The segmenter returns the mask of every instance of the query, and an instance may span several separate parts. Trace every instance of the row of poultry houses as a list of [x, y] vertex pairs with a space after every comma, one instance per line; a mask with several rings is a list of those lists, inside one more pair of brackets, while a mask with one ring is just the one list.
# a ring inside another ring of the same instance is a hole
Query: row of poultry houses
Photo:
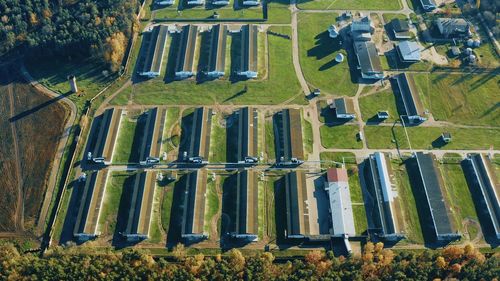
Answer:
[[[303, 163], [304, 157], [302, 138], [301, 113], [299, 109], [285, 109], [274, 114], [274, 128], [277, 164], [287, 171], [278, 182], [284, 201], [285, 237], [292, 239], [322, 240], [338, 237], [346, 238], [357, 235], [351, 199], [348, 174], [346, 168], [330, 168], [324, 174], [295, 168]], [[247, 107], [234, 111], [227, 126], [228, 161], [242, 166], [226, 180], [230, 188], [224, 191], [230, 199], [225, 206], [230, 219], [226, 229], [231, 238], [253, 241], [258, 240], [258, 212], [258, 197], [259, 173], [251, 168], [259, 161], [258, 113], [255, 108]], [[171, 209], [182, 217], [179, 227], [182, 238], [189, 241], [207, 238], [205, 215], [207, 184], [210, 172], [202, 167], [208, 161], [213, 109], [202, 107], [183, 117], [178, 162], [196, 164], [180, 178], [177, 184], [181, 190], [180, 209]], [[398, 241], [406, 236], [398, 220], [399, 204], [404, 204], [398, 196], [396, 185], [393, 179], [390, 160], [384, 153], [377, 152], [371, 155], [358, 166], [363, 186], [363, 197], [368, 225], [368, 233], [372, 238], [387, 241]], [[443, 181], [434, 156], [430, 153], [416, 152], [405, 162], [416, 200], [423, 231], [428, 234], [426, 238], [436, 242], [452, 241], [461, 237], [450, 216], [448, 203], [443, 196]], [[498, 184], [491, 165], [486, 157], [480, 154], [470, 154], [463, 162], [462, 167], [478, 210], [481, 210], [481, 223], [487, 225], [496, 239], [500, 239], [500, 210], [498, 196]], [[126, 240], [135, 241], [148, 238], [153, 201], [158, 172], [147, 170], [134, 175], [126, 229], [121, 233]], [[99, 236], [98, 224], [109, 174], [107, 169], [88, 172], [79, 199], [79, 208], [73, 234], [79, 240], [83, 241]], [[91, 156], [87, 161], [97, 165], [107, 164], [112, 154], [122, 112], [116, 109], [108, 109], [94, 120], [86, 151], [94, 153], [98, 158], [96, 163]], [[164, 109], [152, 108], [145, 112], [145, 123], [139, 148], [141, 162], [150, 163], [159, 158], [163, 127], [166, 113]], [[99, 157], [104, 158], [103, 164]]]
[[[145, 77], [152, 78], [161, 76], [167, 42], [171, 36], [178, 36], [176, 48], [176, 54], [171, 58], [175, 60], [175, 79], [180, 80], [196, 76], [198, 69], [195, 62], [196, 50], [199, 43], [198, 36], [200, 30], [199, 26], [190, 24], [181, 27], [175, 26], [160, 25], [151, 27], [148, 33], [150, 40], [144, 40], [143, 47], [143, 58], [139, 58], [142, 62], [142, 67], [139, 67], [138, 75]], [[210, 26], [207, 31], [209, 34], [208, 38], [209, 42], [208, 47], [208, 63], [203, 69], [203, 74], [212, 78], [219, 78], [226, 75], [226, 54], [227, 36], [229, 32], [240, 34], [240, 48], [239, 52], [241, 57], [236, 70], [236, 74], [242, 77], [251, 78], [256, 78], [258, 74], [258, 26], [254, 25], [244, 25], [235, 30], [229, 30], [227, 25], [221, 24]]]

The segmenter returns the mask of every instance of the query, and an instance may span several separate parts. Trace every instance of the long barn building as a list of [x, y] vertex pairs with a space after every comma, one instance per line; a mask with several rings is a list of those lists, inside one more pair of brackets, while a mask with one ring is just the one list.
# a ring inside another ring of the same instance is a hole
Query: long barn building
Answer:
[[204, 222], [206, 194], [207, 176], [206, 171], [197, 170], [186, 175], [182, 179], [183, 183], [182, 188], [183, 188], [182, 207], [183, 205], [182, 213], [181, 238], [188, 240], [201, 240], [207, 238], [208, 234], [204, 230], [205, 220]]
[[276, 146], [276, 162], [282, 165], [288, 165], [301, 164], [304, 158], [301, 118], [300, 110], [296, 109], [284, 109], [274, 115], [274, 131]]
[[104, 111], [104, 113], [96, 117], [93, 122], [87, 143], [86, 151], [87, 161], [107, 164], [111, 163], [120, 125], [122, 114], [122, 110], [120, 109], [111, 108]]
[[500, 240], [500, 206], [499, 202], [500, 186], [496, 181], [494, 171], [490, 166], [487, 159], [482, 154], [470, 154], [464, 162], [464, 170], [478, 210], [480, 210], [480, 215], [484, 218], [488, 225], [487, 229], [491, 229], [491, 232], [496, 239]]
[[175, 72], [175, 77], [178, 79], [183, 79], [191, 77], [196, 75], [194, 60], [198, 33], [198, 27], [195, 25], [187, 25], [182, 28], [180, 35], [176, 61]]
[[150, 37], [149, 44], [146, 50], [144, 61], [142, 69], [138, 74], [142, 76], [151, 77], [149, 78], [160, 76], [161, 72], [165, 50], [166, 45], [168, 36], [168, 27], [164, 25], [160, 25], [153, 28], [151, 32]]
[[213, 26], [210, 32], [210, 45], [208, 63], [208, 69], [207, 74], [209, 77], [213, 77], [217, 78], [225, 75], [226, 46], [227, 42], [227, 26], [219, 24]]
[[240, 54], [241, 58], [239, 67], [240, 67], [237, 73], [238, 75], [243, 76], [247, 78], [257, 78], [258, 74], [258, 27], [255, 25], [244, 25], [241, 29], [241, 47]]

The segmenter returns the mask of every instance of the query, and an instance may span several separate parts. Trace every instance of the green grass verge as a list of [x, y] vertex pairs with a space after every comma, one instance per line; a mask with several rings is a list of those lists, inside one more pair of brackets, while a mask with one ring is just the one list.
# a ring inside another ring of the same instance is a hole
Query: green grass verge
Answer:
[[150, 238], [149, 236], [148, 242], [153, 243], [158, 243], [162, 241], [162, 238], [166, 232], [163, 232], [161, 224], [161, 215], [162, 213], [161, 204], [162, 188], [157, 185], [155, 185], [155, 191], [152, 212], [150, 230]]
[[442, 120], [452, 122], [457, 124], [476, 125], [488, 125], [497, 126], [500, 122], [500, 115], [497, 106], [500, 102], [500, 95], [498, 95], [498, 72], [492, 72], [489, 74], [475, 74], [471, 73], [462, 75], [452, 74], [418, 74], [414, 76], [417, 87], [421, 95], [425, 108], [429, 109], [436, 120]]
[[104, 236], [111, 235], [115, 232], [117, 221], [120, 202], [126, 179], [133, 175], [125, 172], [111, 172], [111, 173], [106, 184], [106, 188], [98, 224], [98, 229], [102, 232]]
[[321, 152], [320, 155], [320, 160], [322, 161], [321, 166], [324, 169], [337, 166], [335, 162], [339, 163], [352, 164], [356, 164], [356, 158], [354, 154], [350, 152]]
[[313, 149], [313, 141], [314, 143], [313, 137], [312, 124], [308, 121], [303, 118], [302, 119], [302, 132], [304, 148], [306, 154], [312, 153]]
[[389, 122], [399, 120], [399, 117], [396, 104], [396, 99], [393, 91], [390, 89], [386, 90], [365, 96], [361, 96], [359, 100], [359, 104], [362, 116], [362, 120], [367, 121], [378, 121], [377, 112], [381, 110], [388, 110], [390, 117], [384, 122]]
[[221, 126], [219, 121], [225, 117], [220, 114], [212, 117], [212, 123], [211, 136], [210, 149], [209, 162], [214, 163], [222, 163], [226, 162], [226, 152], [227, 148], [226, 143], [227, 143], [226, 139], [227, 135], [226, 128]]
[[356, 10], [398, 10], [402, 8], [400, 0], [344, 0], [340, 1], [336, 0], [299, 0], [298, 8], [306, 10], [329, 10], [327, 9], [335, 10], [339, 9]]
[[450, 163], [446, 164], [440, 164], [439, 167], [445, 184], [444, 185], [445, 197], [451, 209], [451, 213], [453, 217], [455, 226], [457, 227], [459, 231], [464, 232], [462, 223], [466, 218], [478, 221], [478, 217], [476, 212], [475, 207], [465, 176], [461, 167], [460, 163]]
[[117, 137], [116, 145], [114, 153], [112, 163], [128, 163], [133, 149], [132, 147], [136, 129], [138, 124], [137, 118], [139, 114], [130, 112], [125, 116], [123, 116], [121, 122], [119, 130], [119, 134]]
[[[355, 95], [358, 87], [353, 81], [347, 60], [338, 64], [335, 61], [335, 56], [340, 53], [347, 57], [347, 53], [342, 47], [341, 38], [333, 39], [329, 37], [327, 29], [333, 23], [338, 15], [334, 13], [301, 13], [298, 15], [299, 27], [298, 32], [299, 40], [300, 62], [305, 78], [313, 87], [318, 88], [330, 94], [353, 96]], [[353, 79], [356, 81], [357, 77]]]
[[[216, 182], [211, 180], [207, 183], [206, 200], [204, 222], [204, 232], [206, 233], [210, 233], [211, 223], [212, 218], [216, 215], [220, 208], [221, 207], [219, 203], [219, 195], [217, 192], [216, 186]], [[222, 178], [220, 182], [223, 182]]]
[[424, 240], [419, 218], [415, 199], [412, 190], [409, 177], [405, 166], [399, 161], [393, 160], [391, 163], [394, 179], [397, 186], [397, 190], [398, 198], [397, 196], [398, 203], [396, 208], [397, 216], [401, 215], [401, 219], [399, 221], [401, 227], [402, 227], [407, 240], [413, 243], [423, 243]]
[[172, 209], [174, 183], [170, 184], [164, 188], [162, 201], [161, 204], [161, 224], [163, 229], [165, 233], [168, 233]]
[[[179, 123], [180, 113], [180, 109], [176, 107], [171, 107], [167, 109], [164, 128], [163, 132], [162, 145], [161, 151], [164, 152], [169, 153], [175, 149], [180, 140], [180, 134], [181, 132]], [[177, 126], [178, 127], [174, 127], [174, 125]]]
[[272, 119], [270, 119], [265, 121], [265, 132], [266, 152], [268, 161], [275, 159], [275, 143], [274, 138], [273, 123]]
[[387, 25], [389, 23], [394, 19], [407, 20], [407, 16], [405, 14], [391, 13], [385, 13], [381, 16], [383, 16], [384, 21]]
[[[449, 127], [409, 127], [407, 129], [412, 148], [417, 149], [468, 149], [489, 149], [492, 147], [496, 148], [500, 147], [500, 138], [497, 137], [500, 133], [500, 129], [455, 128]], [[409, 149], [403, 126], [366, 126], [364, 129], [368, 147], [374, 149], [394, 148]], [[452, 133], [452, 141], [444, 146], [440, 139], [441, 134], [446, 131]]]
[[358, 149], [363, 147], [362, 142], [357, 140], [357, 135], [359, 131], [358, 126], [346, 125], [342, 125], [329, 127], [329, 126], [324, 125], [320, 127], [321, 141], [322, 145], [326, 148], [333, 148], [354, 149]]

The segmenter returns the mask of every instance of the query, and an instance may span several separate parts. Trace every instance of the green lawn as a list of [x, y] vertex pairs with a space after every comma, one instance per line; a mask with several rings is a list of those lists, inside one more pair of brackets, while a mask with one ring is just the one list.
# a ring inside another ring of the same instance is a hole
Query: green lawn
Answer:
[[[500, 147], [500, 137], [499, 139], [500, 129], [455, 128], [449, 127], [442, 128], [438, 127], [411, 127], [407, 128], [409, 138], [413, 149], [488, 149], [492, 146], [496, 148]], [[364, 129], [368, 147], [374, 149], [392, 148], [409, 149], [407, 139], [402, 126], [366, 126]], [[445, 131], [452, 133], [452, 142], [443, 146], [440, 140], [440, 135]], [[397, 145], [392, 141], [397, 140]]]
[[117, 137], [115, 150], [113, 156], [112, 163], [128, 163], [132, 154], [134, 138], [136, 137], [136, 129], [138, 125], [138, 120], [139, 114], [136, 112], [128, 112], [126, 116], [123, 116], [120, 124], [119, 133]]
[[407, 20], [407, 16], [405, 14], [391, 13], [385, 13], [381, 16], [383, 16], [384, 21], [387, 25], [389, 23], [394, 19]]
[[402, 8], [400, 0], [340, 0], [298, 0], [299, 5], [298, 5], [300, 9], [309, 10], [326, 10], [330, 9], [335, 10], [339, 9], [356, 10], [398, 10]]
[[307, 154], [311, 153], [313, 149], [313, 142], [314, 142], [313, 138], [313, 134], [312, 127], [311, 123], [303, 118], [302, 119], [302, 133], [303, 139], [304, 149]]
[[331, 127], [324, 125], [320, 127], [321, 141], [322, 145], [326, 148], [333, 148], [356, 149], [363, 147], [362, 142], [357, 140], [357, 135], [359, 131], [358, 126], [345, 125], [333, 126]]
[[452, 74], [420, 74], [414, 75], [416, 84], [421, 94], [425, 108], [429, 109], [436, 120], [443, 120], [458, 124], [477, 125], [487, 125], [498, 126], [500, 123], [500, 110], [497, 105], [500, 104], [500, 95], [498, 94], [499, 84], [498, 72], [491, 72], [493, 73], [483, 75], [470, 73], [462, 75]]
[[163, 229], [165, 233], [168, 233], [169, 229], [170, 220], [172, 209], [173, 196], [174, 184], [169, 184], [169, 185], [165, 187], [161, 204], [161, 224]]
[[347, 58], [345, 49], [342, 48], [341, 38], [333, 39], [329, 37], [327, 29], [333, 23], [338, 15], [334, 13], [301, 13], [298, 15], [299, 27], [298, 34], [299, 38], [300, 62], [304, 76], [311, 87], [320, 89], [330, 94], [340, 95], [354, 96], [358, 87], [353, 81], [357, 81], [357, 77], [352, 77], [347, 59], [340, 63], [335, 63], [335, 57], [338, 53], [342, 53]]
[[367, 218], [365, 210], [362, 191], [360, 183], [359, 176], [358, 166], [355, 164], [347, 164], [346, 167], [348, 172], [349, 182], [349, 188], [350, 192], [353, 211], [354, 220], [356, 233], [361, 234], [365, 233], [367, 230]]
[[333, 162], [350, 164], [355, 164], [356, 162], [356, 158], [354, 154], [350, 152], [321, 152], [320, 155], [320, 160], [325, 162], [321, 162], [321, 167], [325, 169], [326, 168], [334, 167], [337, 165]]
[[60, 94], [66, 94], [71, 90], [67, 79], [68, 75], [75, 75], [79, 92], [78, 94], [71, 94], [67, 97], [77, 105], [79, 109], [82, 109], [86, 101], [92, 98], [107, 85], [117, 78], [117, 74], [105, 77], [102, 72], [109, 69], [106, 64], [92, 59], [80, 59], [70, 60], [58, 58], [49, 58], [41, 60], [39, 58], [35, 61], [26, 63], [26, 67], [31, 75], [42, 84], [48, 88]]
[[167, 152], [167, 154], [171, 152], [175, 149], [178, 144], [180, 140], [180, 134], [181, 132], [179, 123], [180, 113], [180, 109], [176, 107], [168, 107], [167, 112], [165, 120], [165, 124], [163, 132], [162, 145], [161, 152]]
[[161, 217], [162, 213], [161, 202], [161, 193], [162, 189], [158, 185], [154, 185], [155, 190], [152, 212], [150, 226], [150, 236], [147, 242], [154, 243], [158, 243], [162, 241], [162, 237], [164, 236], [166, 232], [164, 232], [161, 226]]
[[[219, 201], [219, 195], [217, 192], [216, 186], [216, 182], [209, 179], [208, 184], [207, 182], [206, 200], [204, 222], [204, 232], [206, 233], [210, 233], [211, 222], [212, 218], [216, 215], [219, 210], [220, 206]], [[221, 179], [221, 182], [223, 182], [223, 179]]]
[[[305, 104], [306, 102], [295, 74], [292, 62], [291, 45], [291, 41], [281, 37], [270, 35], [268, 37], [269, 49], [269, 73], [268, 78], [264, 80], [232, 82], [228, 80], [212, 81], [200, 83], [194, 80], [177, 81], [165, 83], [162, 77], [138, 83], [134, 89], [133, 102], [137, 104], [173, 104], [177, 105], [186, 104], [193, 104], [197, 105], [218, 103], [231, 104], [277, 104], [287, 101], [300, 104]], [[290, 34], [290, 28], [286, 27], [272, 27], [272, 30], [284, 34]], [[117, 98], [118, 99], [124, 93], [120, 93]]]
[[227, 150], [226, 144], [227, 142], [226, 137], [227, 135], [226, 128], [221, 126], [219, 121], [224, 118], [220, 113], [217, 115], [212, 117], [212, 125], [211, 136], [210, 149], [209, 162], [214, 163], [222, 163], [226, 162], [226, 148]]
[[266, 152], [268, 161], [275, 158], [275, 144], [273, 126], [273, 122], [271, 118], [270, 120], [266, 120], [265, 125], [265, 132]]
[[361, 96], [359, 99], [359, 104], [362, 116], [362, 120], [367, 121], [378, 121], [377, 112], [381, 110], [388, 110], [390, 117], [384, 122], [391, 122], [399, 119], [396, 103], [396, 99], [393, 90], [389, 89], [366, 96]]
[[99, 218], [98, 227], [99, 231], [103, 232], [105, 236], [108, 235], [113, 235], [116, 227], [118, 215], [119, 208], [123, 190], [124, 190], [125, 182], [132, 174], [124, 172], [112, 172], [109, 176], [106, 184], [106, 188], [103, 200], [101, 211]]
[[476, 212], [475, 207], [465, 176], [461, 167], [460, 163], [448, 163], [446, 164], [440, 164], [439, 168], [443, 177], [445, 194], [443, 194], [451, 208], [451, 213], [453, 216], [455, 226], [457, 227], [459, 231], [464, 232], [462, 221], [467, 218], [469, 218], [478, 221], [478, 217]]
[[397, 199], [398, 203], [396, 209], [396, 217], [401, 217], [398, 221], [403, 230], [407, 240], [414, 243], [423, 243], [424, 240], [419, 218], [415, 199], [411, 188], [410, 181], [405, 165], [402, 165], [400, 161], [393, 160], [391, 164], [392, 166], [393, 178], [397, 187], [397, 191], [398, 195]]

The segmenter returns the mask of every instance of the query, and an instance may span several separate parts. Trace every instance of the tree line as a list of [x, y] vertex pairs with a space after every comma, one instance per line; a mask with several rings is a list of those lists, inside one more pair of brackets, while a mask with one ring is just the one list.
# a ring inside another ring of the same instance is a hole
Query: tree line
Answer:
[[126, 49], [126, 44], [132, 33], [132, 28], [137, 25], [135, 16], [138, 6], [137, 0], [0, 0], [0, 55], [14, 52], [33, 57], [59, 56], [66, 57], [85, 57], [94, 56], [108, 63], [115, 71], [120, 64]]
[[122, 252], [96, 250], [91, 247], [56, 247], [47, 252], [43, 258], [33, 254], [20, 254], [13, 244], [0, 245], [0, 280], [18, 280], [22, 279], [37, 280], [164, 280], [347, 280], [476, 280], [497, 280], [500, 275], [500, 254], [498, 253], [486, 257], [471, 245], [461, 246], [451, 246], [439, 251], [426, 250], [418, 253], [413, 251], [403, 251], [396, 253], [389, 249], [385, 249], [382, 243], [373, 244], [369, 242], [365, 246], [362, 254], [349, 257], [334, 257], [333, 253], [314, 250], [308, 253], [303, 260], [297, 259], [277, 263], [272, 253], [266, 252], [246, 257], [236, 248], [222, 255], [206, 257], [202, 254], [187, 256], [184, 248], [181, 244], [173, 249], [174, 261], [163, 258], [157, 258], [136, 249], [128, 249]]

